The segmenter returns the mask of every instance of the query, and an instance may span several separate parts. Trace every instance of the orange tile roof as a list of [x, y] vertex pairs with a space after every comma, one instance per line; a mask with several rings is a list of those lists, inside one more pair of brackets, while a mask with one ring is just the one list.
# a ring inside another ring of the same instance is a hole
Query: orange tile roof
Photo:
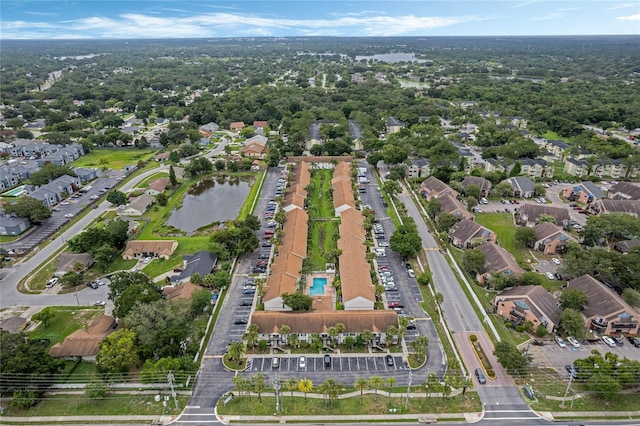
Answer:
[[330, 327], [340, 323], [344, 324], [346, 333], [359, 333], [365, 330], [369, 330], [375, 333], [385, 333], [389, 325], [398, 326], [398, 317], [394, 311], [386, 310], [364, 310], [360, 311], [331, 311], [297, 312], [254, 311], [251, 317], [251, 323], [259, 326], [258, 332], [263, 334], [278, 333], [282, 325], [290, 326], [291, 333], [307, 333], [326, 332]]

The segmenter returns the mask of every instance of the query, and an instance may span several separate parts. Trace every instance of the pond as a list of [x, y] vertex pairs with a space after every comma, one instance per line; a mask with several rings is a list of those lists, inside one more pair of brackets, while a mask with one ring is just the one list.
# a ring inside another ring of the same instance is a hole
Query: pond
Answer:
[[166, 224], [186, 232], [189, 236], [202, 227], [213, 223], [236, 219], [250, 191], [250, 182], [242, 181], [237, 178], [218, 177], [203, 179], [190, 188], [184, 196], [181, 208], [173, 211]]

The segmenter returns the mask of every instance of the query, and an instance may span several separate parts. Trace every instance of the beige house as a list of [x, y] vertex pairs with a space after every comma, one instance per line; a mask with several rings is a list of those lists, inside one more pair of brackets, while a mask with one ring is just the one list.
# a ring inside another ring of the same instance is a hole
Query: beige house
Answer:
[[515, 325], [521, 325], [528, 321], [534, 325], [534, 331], [539, 326], [545, 327], [548, 332], [552, 333], [558, 323], [561, 311], [555, 298], [541, 286], [534, 286], [530, 285], [513, 287], [502, 292], [494, 298], [494, 304], [497, 314], [510, 321]]
[[622, 181], [615, 184], [611, 187], [607, 193], [607, 198], [615, 200], [640, 200], [640, 185], [630, 182]]
[[573, 236], [559, 227], [549, 222], [544, 222], [535, 226], [536, 240], [534, 244], [534, 249], [548, 255], [560, 254], [566, 252], [568, 243], [572, 241], [576, 243], [578, 242]]
[[538, 218], [542, 215], [547, 215], [553, 217], [558, 225], [561, 225], [566, 222], [570, 222], [570, 216], [567, 208], [549, 206], [544, 204], [534, 204], [528, 203], [521, 205], [516, 214], [516, 220], [518, 224], [528, 226], [535, 226], [538, 222]]
[[640, 200], [614, 199], [599, 199], [589, 207], [592, 212], [596, 214], [617, 213], [622, 213], [631, 215], [636, 217], [640, 216]]
[[435, 198], [440, 198], [445, 195], [449, 195], [454, 198], [457, 198], [460, 194], [454, 190], [446, 184], [435, 177], [431, 176], [420, 185], [419, 192], [422, 196], [428, 200]]
[[99, 351], [99, 345], [102, 340], [114, 331], [115, 331], [118, 325], [114, 317], [107, 315], [101, 315], [93, 320], [86, 329], [82, 328], [67, 336], [62, 343], [58, 343], [50, 348], [49, 355], [54, 358], [59, 358], [69, 360], [73, 360], [82, 359], [83, 361], [94, 362]]
[[582, 177], [589, 175], [590, 164], [586, 160], [582, 159], [575, 159], [570, 157], [565, 160], [564, 164], [563, 171], [571, 176]]
[[479, 283], [485, 283], [489, 275], [500, 275], [520, 277], [524, 271], [517, 263], [513, 255], [500, 246], [492, 242], [488, 242], [484, 244], [476, 247], [485, 254], [485, 263], [482, 269], [478, 273], [476, 278]]
[[580, 290], [588, 297], [587, 305], [583, 308], [582, 312], [585, 317], [585, 325], [587, 329], [600, 334], [628, 334], [637, 335], [640, 330], [640, 314], [630, 306], [612, 289], [606, 286], [601, 282], [586, 273], [585, 275], [573, 279], [568, 282], [568, 288]]
[[470, 185], [477, 185], [480, 189], [480, 197], [487, 197], [491, 189], [492, 185], [490, 181], [484, 178], [475, 176], [466, 176], [462, 182], [462, 186], [466, 189]]
[[135, 198], [128, 204], [124, 206], [119, 206], [116, 210], [118, 216], [142, 216], [146, 212], [149, 207], [154, 201], [154, 197], [148, 194], [144, 193]]
[[147, 194], [155, 197], [159, 194], [164, 192], [169, 185], [169, 179], [163, 177], [150, 182], [149, 186], [145, 192]]
[[127, 260], [134, 259], [139, 259], [148, 257], [168, 259], [173, 253], [178, 246], [178, 242], [174, 240], [133, 240], [128, 242], [122, 254], [123, 259]]
[[465, 205], [459, 200], [455, 198], [448, 194], [445, 194], [438, 198], [441, 204], [441, 213], [447, 213], [456, 216], [459, 220], [464, 219], [472, 220], [476, 217], [467, 210]]
[[239, 132], [241, 130], [245, 127], [245, 123], [243, 122], [232, 122], [230, 125], [230, 130], [235, 132]]
[[494, 232], [472, 220], [464, 219], [458, 222], [450, 229], [448, 234], [450, 243], [459, 248], [466, 249], [472, 247], [473, 240], [484, 240], [484, 242], [496, 242], [496, 236]]

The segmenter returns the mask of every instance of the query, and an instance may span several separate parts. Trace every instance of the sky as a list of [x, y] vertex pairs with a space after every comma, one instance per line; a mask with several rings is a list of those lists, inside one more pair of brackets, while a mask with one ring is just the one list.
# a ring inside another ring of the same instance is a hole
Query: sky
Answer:
[[0, 39], [111, 39], [323, 36], [485, 36], [508, 35], [593, 35], [640, 34], [640, 0], [588, 0], [576, 1], [554, 0], [501, 0], [495, 1], [473, 0], [303, 0], [224, 1], [208, 0], [185, 1], [165, 0], [133, 0], [123, 1], [101, 0], [54, 0], [42, 1], [20, 0], [1, 0], [0, 5]]

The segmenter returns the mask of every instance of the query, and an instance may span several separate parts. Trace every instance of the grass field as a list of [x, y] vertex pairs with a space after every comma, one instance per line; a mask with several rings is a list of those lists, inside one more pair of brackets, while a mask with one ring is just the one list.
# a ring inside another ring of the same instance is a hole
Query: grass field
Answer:
[[71, 163], [73, 167], [93, 167], [100, 168], [105, 167], [113, 169], [122, 169], [127, 165], [136, 165], [141, 160], [146, 161], [153, 157], [157, 150], [149, 149], [97, 149]]
[[33, 338], [46, 339], [50, 340], [50, 346], [63, 341], [65, 337], [84, 326], [88, 326], [93, 319], [104, 313], [104, 308], [84, 307], [60, 307], [52, 308], [56, 310], [56, 315], [49, 321], [47, 325], [41, 324], [29, 335]]
[[337, 248], [337, 242], [333, 239], [338, 233], [338, 222], [334, 220], [329, 221], [314, 221], [310, 223], [309, 230], [309, 249], [311, 265], [311, 270], [324, 270], [326, 261], [322, 254], [331, 250]]
[[513, 222], [513, 218], [511, 214], [507, 213], [480, 213], [476, 215], [476, 221], [480, 224], [486, 227], [496, 233], [498, 242], [502, 247], [515, 256], [517, 262], [524, 268], [528, 264], [527, 259], [531, 259], [527, 249], [522, 247], [516, 242], [515, 235], [517, 227]]
[[338, 233], [338, 221], [334, 220], [334, 216], [333, 203], [332, 198], [327, 194], [331, 194], [331, 182], [332, 170], [313, 170], [311, 178], [311, 182], [312, 192], [308, 194], [310, 207], [308, 211], [310, 218], [308, 251], [312, 270], [324, 270], [326, 262], [323, 253], [327, 252], [338, 247], [335, 238]]

